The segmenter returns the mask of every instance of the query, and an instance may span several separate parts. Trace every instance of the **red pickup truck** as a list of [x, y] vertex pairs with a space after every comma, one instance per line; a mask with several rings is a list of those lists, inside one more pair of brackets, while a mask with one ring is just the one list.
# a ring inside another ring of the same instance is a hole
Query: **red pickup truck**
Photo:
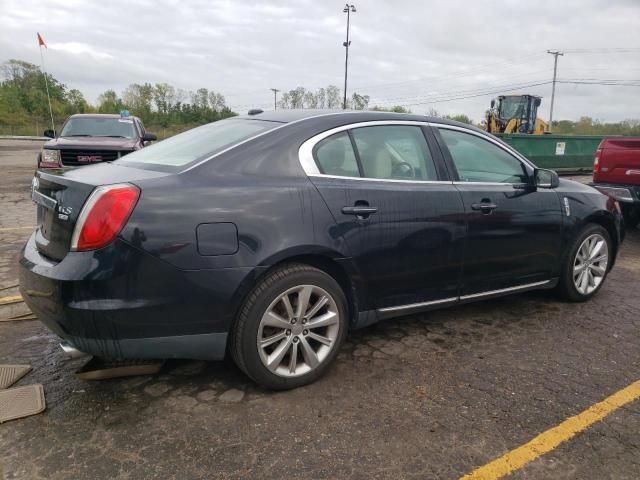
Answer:
[[640, 221], [640, 137], [613, 137], [603, 139], [596, 151], [593, 170], [593, 186], [618, 200], [620, 204], [627, 228], [634, 228]]

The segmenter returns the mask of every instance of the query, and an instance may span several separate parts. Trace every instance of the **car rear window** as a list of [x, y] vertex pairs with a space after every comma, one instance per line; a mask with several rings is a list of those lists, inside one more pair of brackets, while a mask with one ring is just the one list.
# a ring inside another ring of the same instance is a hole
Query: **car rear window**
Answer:
[[114, 163], [125, 165], [164, 171], [171, 171], [180, 170], [237, 144], [254, 136], [282, 125], [280, 123], [256, 120], [236, 119], [227, 119], [207, 124], [179, 134], [132, 153]]

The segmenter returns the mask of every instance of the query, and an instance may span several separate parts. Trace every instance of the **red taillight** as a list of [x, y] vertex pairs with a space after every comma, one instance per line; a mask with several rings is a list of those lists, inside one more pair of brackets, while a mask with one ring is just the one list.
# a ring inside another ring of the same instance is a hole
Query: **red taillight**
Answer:
[[136, 204], [140, 192], [138, 188], [129, 184], [119, 184], [99, 187], [95, 189], [85, 204], [77, 221], [72, 239], [71, 248], [77, 251], [93, 250], [101, 248], [112, 242], [122, 229]]
[[600, 173], [600, 162], [602, 151], [602, 149], [597, 149], [595, 155], [593, 167], [593, 173]]

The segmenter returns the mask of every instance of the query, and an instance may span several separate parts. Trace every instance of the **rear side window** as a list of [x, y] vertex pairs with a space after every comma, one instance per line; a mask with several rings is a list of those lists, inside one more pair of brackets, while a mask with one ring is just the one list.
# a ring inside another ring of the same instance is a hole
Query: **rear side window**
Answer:
[[349, 136], [346, 132], [341, 132], [320, 141], [315, 147], [314, 152], [315, 159], [322, 174], [348, 177], [358, 177], [360, 176], [356, 159]]
[[363, 171], [363, 176], [368, 178], [406, 180], [431, 181], [437, 180], [436, 168], [425, 138], [421, 128], [416, 126], [395, 125], [356, 128], [352, 132], [359, 156]]
[[114, 163], [145, 167], [162, 170], [175, 170], [204, 159], [245, 140], [281, 125], [280, 123], [255, 120], [229, 119], [211, 123], [174, 136], [132, 153]]
[[440, 129], [441, 136], [449, 151], [461, 181], [476, 182], [505, 183], [528, 183], [528, 175], [522, 162], [501, 148], [486, 140], [474, 135], [450, 129]]

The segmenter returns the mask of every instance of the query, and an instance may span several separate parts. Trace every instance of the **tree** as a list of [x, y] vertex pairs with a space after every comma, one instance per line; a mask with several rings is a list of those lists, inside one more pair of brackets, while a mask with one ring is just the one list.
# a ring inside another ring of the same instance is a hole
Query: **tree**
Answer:
[[224, 96], [222, 94], [214, 92], [215, 91], [210, 91], [208, 96], [209, 104], [210, 108], [215, 112], [220, 113], [226, 108], [226, 104]]
[[342, 104], [341, 94], [341, 90], [337, 87], [333, 85], [329, 85], [326, 89], [326, 108], [331, 109], [336, 109], [341, 108]]
[[83, 95], [78, 89], [72, 89], [67, 92], [65, 97], [66, 103], [65, 108], [65, 112], [69, 115], [76, 113], [86, 113], [92, 110], [88, 103], [85, 99]]
[[443, 118], [445, 118], [449, 119], [463, 123], [472, 125], [474, 124], [473, 122], [467, 115], [463, 114], [458, 114], [452, 116], [448, 115]]
[[411, 111], [403, 106], [384, 107], [376, 106], [375, 106], [371, 108], [371, 110], [376, 111], [382, 111], [398, 113], [411, 113]]
[[151, 121], [152, 115], [151, 117], [153, 93], [153, 86], [149, 83], [145, 83], [143, 84], [132, 84], [127, 87], [123, 93], [123, 100], [125, 105], [132, 114], [141, 118], [145, 123]]
[[370, 98], [368, 95], [360, 95], [354, 92], [351, 99], [351, 107], [355, 110], [365, 110], [368, 106]]
[[124, 105], [122, 101], [114, 90], [107, 90], [101, 94], [98, 98], [98, 113], [110, 113], [114, 114], [119, 112], [124, 109]]
[[163, 116], [167, 116], [171, 110], [176, 100], [176, 94], [175, 89], [172, 85], [165, 83], [156, 83], [153, 88], [152, 95], [153, 103], [157, 112]]

